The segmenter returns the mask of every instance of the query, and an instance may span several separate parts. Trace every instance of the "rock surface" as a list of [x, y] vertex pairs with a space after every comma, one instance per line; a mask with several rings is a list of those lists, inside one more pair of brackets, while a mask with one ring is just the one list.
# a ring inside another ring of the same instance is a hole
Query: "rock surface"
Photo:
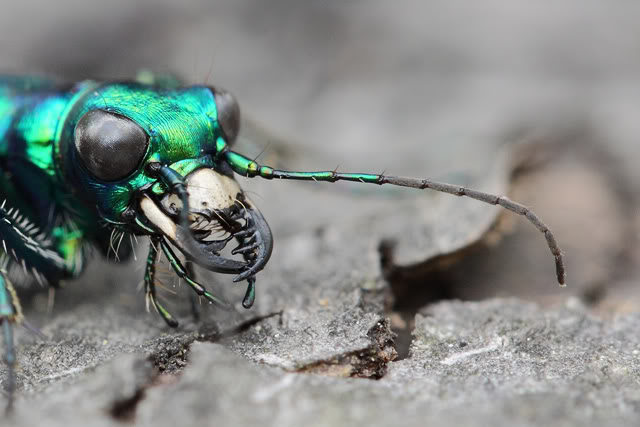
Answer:
[[139, 263], [121, 266], [98, 261], [83, 276], [59, 291], [51, 314], [47, 314], [47, 293], [24, 297], [28, 321], [46, 336], [45, 340], [18, 329], [19, 390], [13, 415], [0, 418], [0, 426], [232, 425], [317, 426], [382, 425], [564, 425], [569, 426], [636, 425], [640, 409], [640, 329], [638, 181], [640, 88], [638, 50], [640, 6], [571, 0], [553, 6], [520, 0], [488, 0], [478, 7], [452, 0], [316, 2], [241, 0], [192, 0], [81, 2], [64, 0], [14, 3], [0, 15], [0, 67], [2, 71], [52, 74], [68, 80], [90, 77], [129, 78], [141, 69], [177, 72], [189, 82], [217, 84], [237, 94], [244, 112], [277, 131], [277, 138], [249, 129], [238, 148], [252, 157], [271, 144], [259, 160], [288, 168], [356, 170], [426, 177], [504, 194], [533, 207], [552, 227], [567, 256], [569, 287], [560, 290], [554, 282], [553, 263], [541, 235], [525, 220], [480, 203], [450, 196], [369, 186], [241, 180], [273, 228], [277, 243], [269, 267], [259, 274], [256, 306], [248, 312], [239, 306], [243, 291], [223, 276], [198, 271], [199, 279], [237, 305], [231, 313], [219, 313], [203, 305], [201, 322], [191, 320], [187, 292], [170, 273], [160, 274], [160, 294], [181, 321], [180, 329], [169, 330], [154, 313], [146, 314], [142, 293], [135, 290], [142, 277]]
[[[124, 421], [144, 425], [207, 425], [213, 422], [228, 425], [391, 425], [401, 419], [403, 425], [416, 426], [434, 423], [441, 425], [604, 425], [635, 425], [640, 396], [639, 377], [640, 341], [636, 334], [637, 315], [621, 315], [607, 321], [595, 318], [580, 304], [574, 301], [564, 307], [547, 311], [521, 300], [497, 300], [475, 303], [451, 302], [437, 304], [419, 312], [410, 358], [388, 363], [386, 375], [379, 380], [287, 372], [281, 369], [247, 361], [254, 356], [237, 348], [231, 351], [223, 345], [199, 341], [190, 346], [187, 368], [178, 376], [158, 376], [148, 358], [141, 353], [118, 357], [83, 376], [71, 385], [18, 402], [13, 425], [33, 425], [46, 415], [50, 425], [73, 425], [80, 418], [88, 425], [119, 425]], [[286, 351], [276, 341], [265, 349], [277, 355]]]

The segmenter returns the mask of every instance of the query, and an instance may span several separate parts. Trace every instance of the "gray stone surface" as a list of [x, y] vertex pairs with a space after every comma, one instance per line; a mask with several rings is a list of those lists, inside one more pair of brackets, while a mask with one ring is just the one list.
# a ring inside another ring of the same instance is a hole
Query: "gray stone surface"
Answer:
[[354, 185], [241, 181], [274, 229], [277, 244], [269, 267], [259, 275], [257, 305], [248, 312], [238, 305], [244, 291], [223, 276], [197, 272], [211, 289], [237, 304], [231, 313], [218, 313], [204, 305], [202, 322], [194, 324], [189, 315], [188, 292], [171, 274], [160, 274], [162, 297], [181, 320], [181, 328], [170, 331], [154, 313], [146, 314], [142, 295], [135, 287], [143, 276], [138, 264], [119, 266], [100, 262], [57, 294], [53, 312], [47, 315], [47, 294], [25, 298], [27, 318], [47, 336], [43, 341], [22, 329], [18, 331], [19, 392], [14, 415], [0, 419], [0, 425], [281, 425], [563, 425], [572, 426], [637, 425], [640, 313], [637, 186], [639, 86], [637, 46], [640, 10], [637, 4], [571, 0], [552, 5], [521, 0], [489, 0], [477, 5], [459, 1], [295, 1], [225, 0], [60, 2], [13, 2], [0, 12], [0, 70], [50, 74], [69, 80], [93, 76], [111, 79], [129, 77], [141, 68], [175, 71], [190, 82], [210, 82], [233, 90], [244, 110], [278, 135], [249, 131], [239, 145], [250, 156], [272, 143], [260, 160], [289, 168], [355, 170], [430, 177], [501, 193], [532, 206], [552, 226], [568, 258], [569, 288], [559, 290], [555, 284], [551, 259], [542, 237], [527, 222], [480, 203], [444, 195]]
[[[640, 343], [636, 335], [637, 315], [621, 315], [607, 321], [594, 318], [579, 302], [571, 301], [564, 307], [547, 311], [521, 300], [496, 300], [478, 303], [447, 302], [435, 305], [419, 313], [410, 358], [388, 364], [388, 373], [380, 380], [293, 373], [247, 361], [253, 355], [230, 351], [220, 344], [196, 343], [191, 346], [188, 365], [180, 376], [169, 379], [154, 374], [147, 359], [141, 356], [121, 356], [89, 373], [62, 393], [41, 394], [28, 401], [19, 401], [15, 425], [34, 425], [41, 413], [50, 415], [50, 425], [72, 425], [80, 416], [90, 425], [115, 425], [122, 421], [135, 421], [136, 425], [272, 425], [285, 426], [308, 425], [401, 425], [416, 426], [434, 423], [441, 425], [635, 425], [640, 395], [638, 386]], [[274, 341], [270, 350], [276, 354], [284, 350]]]

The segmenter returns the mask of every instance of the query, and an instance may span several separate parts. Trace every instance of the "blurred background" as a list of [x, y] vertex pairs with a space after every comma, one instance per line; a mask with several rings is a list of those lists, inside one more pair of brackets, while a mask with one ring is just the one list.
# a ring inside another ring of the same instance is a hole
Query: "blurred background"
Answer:
[[[222, 0], [77, 2], [61, 0], [54, 5], [44, 1], [7, 2], [0, 18], [0, 67], [4, 72], [41, 73], [73, 80], [90, 76], [110, 79], [129, 78], [141, 69], [175, 72], [189, 82], [210, 82], [230, 88], [237, 95], [245, 111], [277, 131], [325, 150], [339, 150], [345, 167], [357, 156], [375, 169], [387, 167], [388, 159], [398, 159], [412, 169], [423, 162], [404, 150], [434, 148], [461, 143], [472, 133], [476, 138], [499, 132], [520, 120], [556, 119], [559, 123], [583, 114], [610, 133], [611, 145], [621, 145], [637, 133], [634, 111], [638, 90], [635, 84], [640, 64], [637, 21], [640, 6], [631, 1], [606, 5], [598, 1], [566, 0], [550, 6], [517, 0], [490, 0], [471, 5], [463, 1], [358, 1]], [[455, 156], [465, 158], [462, 150]]]
[[[466, 175], [488, 176], [495, 167], [498, 151], [506, 142], [525, 142], [528, 148], [513, 168], [508, 195], [533, 207], [556, 231], [569, 259], [570, 290], [560, 292], [553, 286], [551, 265], [541, 237], [524, 222], [498, 224], [498, 231], [512, 230], [491, 253], [478, 249], [432, 280], [442, 297], [476, 299], [499, 295], [515, 295], [543, 302], [574, 294], [598, 308], [634, 309], [635, 268], [638, 219], [635, 197], [639, 181], [640, 89], [640, 3], [575, 0], [547, 3], [518, 0], [487, 0], [477, 3], [458, 0], [385, 1], [365, 0], [337, 1], [248, 0], [116, 1], [100, 2], [62, 0], [7, 2], [0, 16], [0, 71], [7, 73], [53, 75], [63, 80], [132, 78], [141, 69], [175, 73], [189, 83], [212, 83], [235, 93], [245, 113], [278, 137], [264, 137], [248, 155], [256, 154], [279, 137], [295, 144], [283, 146], [289, 168], [356, 170], [446, 179], [464, 183]], [[250, 183], [276, 232], [282, 235], [334, 220], [349, 208], [336, 206], [323, 197], [297, 198], [290, 186], [271, 196], [269, 184]], [[283, 148], [275, 144], [265, 154]]]

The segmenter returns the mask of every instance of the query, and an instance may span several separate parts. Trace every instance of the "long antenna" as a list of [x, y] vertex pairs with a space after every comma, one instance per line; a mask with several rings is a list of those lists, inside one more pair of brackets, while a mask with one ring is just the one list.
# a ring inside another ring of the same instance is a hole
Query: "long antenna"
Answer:
[[508, 210], [525, 217], [531, 223], [544, 235], [550, 250], [555, 260], [557, 281], [562, 287], [566, 286], [565, 281], [565, 267], [562, 253], [550, 228], [530, 209], [523, 205], [512, 201], [504, 196], [499, 196], [455, 185], [425, 179], [397, 176], [387, 176], [383, 174], [341, 173], [335, 171], [322, 171], [312, 172], [279, 170], [268, 166], [263, 166], [241, 154], [229, 150], [227, 146], [219, 147], [219, 153], [236, 173], [250, 178], [258, 176], [267, 179], [280, 179], [310, 181], [323, 181], [327, 182], [348, 181], [381, 185], [388, 184], [396, 186], [420, 189], [427, 189], [459, 196], [465, 196], [492, 205], [498, 205]]

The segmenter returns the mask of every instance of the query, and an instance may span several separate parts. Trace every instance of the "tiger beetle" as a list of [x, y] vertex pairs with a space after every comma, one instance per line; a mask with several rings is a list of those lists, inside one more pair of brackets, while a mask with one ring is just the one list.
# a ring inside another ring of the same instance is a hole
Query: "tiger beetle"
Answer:
[[[337, 182], [345, 181], [426, 189], [472, 198], [523, 215], [543, 234], [554, 257], [558, 283], [565, 285], [565, 271], [562, 254], [549, 227], [528, 208], [506, 198], [454, 185], [429, 180], [364, 173], [285, 171], [262, 165], [231, 149], [241, 126], [239, 106], [233, 96], [220, 88], [203, 85], [183, 87], [169, 80], [146, 76], [135, 81], [117, 82], [82, 81], [74, 84], [60, 85], [46, 79], [27, 77], [0, 77], [0, 190], [5, 199], [0, 206], [0, 238], [2, 242], [0, 281], [0, 321], [5, 349], [4, 358], [8, 371], [5, 387], [10, 408], [15, 387], [16, 352], [14, 347], [12, 326], [23, 320], [20, 304], [8, 273], [20, 269], [42, 284], [54, 288], [63, 280], [76, 277], [83, 271], [91, 246], [108, 258], [114, 232], [136, 236], [149, 236], [150, 244], [144, 279], [145, 297], [169, 326], [176, 327], [178, 322], [156, 296], [155, 265], [160, 251], [165, 255], [173, 271], [199, 296], [218, 306], [228, 308], [229, 304], [208, 291], [176, 254], [177, 249], [188, 261], [211, 271], [235, 275], [234, 282], [246, 281], [248, 285], [242, 304], [247, 309], [254, 303], [256, 276], [266, 265], [272, 253], [273, 236], [264, 217], [234, 179], [234, 174], [252, 178]], [[226, 256], [221, 252], [233, 239], [239, 244]]]

